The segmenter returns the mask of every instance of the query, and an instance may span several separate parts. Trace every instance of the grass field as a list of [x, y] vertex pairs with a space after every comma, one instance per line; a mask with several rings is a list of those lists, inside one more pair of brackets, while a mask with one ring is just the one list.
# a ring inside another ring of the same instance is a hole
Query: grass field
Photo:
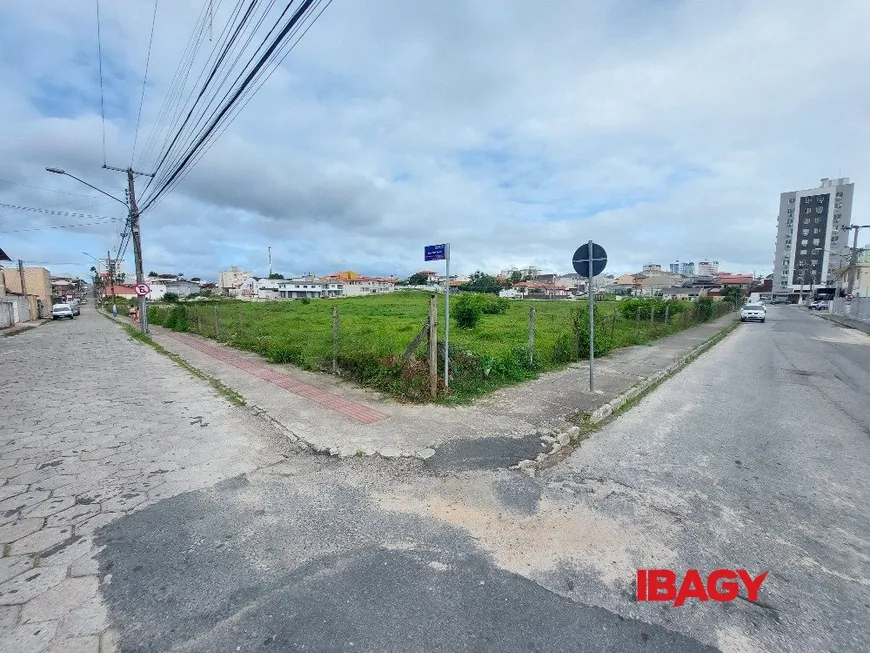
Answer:
[[[339, 309], [338, 365], [344, 376], [403, 398], [420, 401], [429, 399], [428, 366], [423, 342], [416, 355], [400, 372], [396, 363], [426, 322], [429, 295], [421, 292], [397, 292], [384, 295], [333, 300], [252, 302], [226, 301], [150, 306], [149, 321], [181, 331], [189, 331], [259, 354], [276, 363], [292, 363], [310, 370], [331, 370], [333, 353], [333, 307]], [[505, 314], [483, 315], [474, 330], [459, 329], [452, 320], [450, 331], [451, 393], [440, 400], [464, 401], [502, 386], [524, 381], [588, 356], [588, 307], [584, 301], [509, 301]], [[702, 318], [697, 305], [669, 301], [667, 321], [663, 302], [658, 301], [658, 314], [640, 311], [628, 318], [618, 307], [621, 302], [597, 302], [596, 315], [596, 355], [601, 356], [618, 347], [643, 344], [698, 323]], [[444, 296], [437, 297], [439, 342], [444, 338]], [[536, 309], [534, 353], [529, 350], [529, 309]], [[715, 315], [725, 312], [727, 306], [715, 306]]]

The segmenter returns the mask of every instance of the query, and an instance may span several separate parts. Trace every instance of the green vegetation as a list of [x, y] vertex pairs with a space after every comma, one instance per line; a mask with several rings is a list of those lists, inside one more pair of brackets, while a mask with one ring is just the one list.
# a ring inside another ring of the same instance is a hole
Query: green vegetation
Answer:
[[[190, 331], [261, 355], [275, 363], [291, 363], [312, 371], [331, 371], [333, 350], [332, 308], [339, 308], [338, 364], [343, 376], [397, 396], [416, 401], [427, 401], [429, 388], [425, 341], [401, 370], [398, 366], [403, 354], [425, 324], [428, 313], [428, 295], [414, 291], [336, 300], [255, 302], [229, 301], [149, 306], [149, 322], [179, 331]], [[561, 301], [513, 301], [488, 295], [461, 294], [451, 304], [451, 393], [442, 400], [464, 401], [503, 386], [534, 378], [542, 373], [588, 357], [588, 307], [585, 302]], [[721, 302], [665, 302], [657, 298], [597, 302], [595, 314], [595, 354], [600, 357], [619, 347], [645, 344], [729, 311], [731, 305]], [[529, 309], [536, 309], [534, 351], [529, 348]], [[438, 298], [439, 343], [444, 340], [443, 297]], [[473, 325], [463, 314], [463, 309], [475, 314]]]

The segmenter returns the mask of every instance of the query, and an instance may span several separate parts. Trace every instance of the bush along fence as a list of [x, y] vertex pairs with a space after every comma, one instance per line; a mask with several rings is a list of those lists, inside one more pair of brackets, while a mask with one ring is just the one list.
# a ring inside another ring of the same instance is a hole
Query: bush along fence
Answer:
[[[263, 356], [272, 363], [290, 363], [308, 370], [338, 374], [403, 399], [422, 402], [437, 399], [466, 400], [500, 387], [536, 378], [538, 374], [589, 358], [589, 309], [587, 304], [544, 302], [532, 307], [492, 295], [459, 294], [451, 306], [450, 371], [449, 393], [444, 384], [444, 346], [436, 299], [431, 296], [424, 312], [417, 299], [416, 319], [371, 302], [363, 309], [327, 301], [250, 303], [239, 301], [149, 306], [149, 323], [180, 332], [190, 332]], [[733, 310], [731, 303], [704, 298], [694, 302], [664, 301], [660, 299], [636, 298], [595, 304], [595, 357], [605, 356], [616, 348], [644, 344], [719, 317]]]

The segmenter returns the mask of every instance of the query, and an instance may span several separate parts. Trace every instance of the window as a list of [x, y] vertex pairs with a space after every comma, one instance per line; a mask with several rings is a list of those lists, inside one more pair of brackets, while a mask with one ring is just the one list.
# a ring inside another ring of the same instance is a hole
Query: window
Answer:
[[816, 217], [814, 221], [817, 225], [818, 224], [821, 222], [821, 218], [820, 217]]
[[839, 213], [835, 213], [833, 217], [834, 217], [834, 221], [839, 221], [841, 214]]
[[835, 196], [838, 198], [838, 199], [843, 197], [843, 192], [836, 192]]
[[789, 215], [793, 215], [794, 211], [794, 209], [791, 209], [791, 208], [787, 210], [787, 214]]
[[820, 206], [816, 208], [816, 213], [820, 213], [819, 214], [823, 212], [823, 207]]
[[795, 202], [795, 198], [789, 198], [788, 203], [790, 204], [794, 204]]
[[800, 255], [803, 256], [805, 256], [807, 254], [807, 250], [805, 249], [801, 249], [800, 251]]
[[810, 214], [812, 211], [813, 210], [809, 207], [808, 206], [805, 210], [805, 214]]
[[809, 235], [809, 229], [802, 229], [802, 235], [807, 236]]
[[813, 245], [817, 246], [820, 245], [820, 239], [816, 238], [817, 239], [813, 239]]
[[818, 259], [812, 259], [811, 262], [811, 266], [815, 267], [818, 263]]
[[801, 241], [801, 245], [804, 246], [806, 246], [808, 244], [808, 240], [806, 239], [802, 239]]
[[817, 203], [822, 204], [824, 199], [824, 195], [820, 195], [816, 197], [817, 201]]
[[813, 231], [814, 234], [816, 234], [820, 233], [820, 229], [818, 228], [814, 228]]

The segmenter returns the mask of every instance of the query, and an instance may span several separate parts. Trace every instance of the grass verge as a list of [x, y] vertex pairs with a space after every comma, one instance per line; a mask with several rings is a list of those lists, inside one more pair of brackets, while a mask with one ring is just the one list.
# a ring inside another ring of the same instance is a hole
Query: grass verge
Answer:
[[[151, 347], [161, 354], [165, 356], [194, 376], [210, 384], [213, 389], [219, 394], [235, 405], [241, 407], [245, 406], [246, 402], [243, 396], [216, 378], [209, 375], [191, 365], [180, 356], [166, 349], [145, 334], [129, 325], [121, 323], [121, 325], [130, 337]], [[113, 322], [118, 323], [116, 319], [104, 313], [100, 313]]]

